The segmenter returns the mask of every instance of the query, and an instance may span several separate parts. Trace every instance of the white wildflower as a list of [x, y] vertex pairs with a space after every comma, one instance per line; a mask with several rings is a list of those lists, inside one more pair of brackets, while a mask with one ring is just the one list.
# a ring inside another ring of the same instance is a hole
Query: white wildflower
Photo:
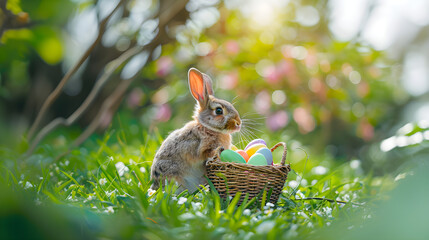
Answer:
[[325, 207], [323, 208], [322, 208], [326, 215], [328, 216], [332, 216], [332, 208], [330, 207]]
[[271, 209], [267, 209], [269, 210], [265, 210], [264, 213], [265, 214], [268, 216], [271, 216], [274, 211]]
[[350, 167], [353, 169], [358, 169], [360, 167], [361, 163], [361, 161], [357, 159], [353, 160], [350, 162]]
[[306, 198], [304, 194], [299, 190], [298, 190], [295, 195], [295, 199], [302, 199]]
[[49, 173], [51, 177], [52, 176], [55, 174], [52, 172]]
[[348, 191], [350, 188], [351, 187], [350, 184], [345, 184], [343, 187], [344, 192], [345, 191]]
[[292, 180], [288, 182], [288, 185], [292, 188], [296, 188], [298, 186], [298, 182], [294, 180]]
[[319, 181], [315, 179], [313, 181], [312, 179], [311, 185], [314, 185]]
[[131, 159], [129, 159], [129, 165], [137, 165], [137, 163]]
[[192, 213], [186, 212], [188, 213], [185, 213], [177, 217], [182, 221], [186, 221], [194, 218], [194, 215]]
[[172, 197], [172, 200], [177, 201], [177, 197]]
[[271, 208], [275, 206], [273, 203], [269, 202], [267, 204], [266, 202], [266, 207]]
[[107, 182], [106, 178], [102, 178], [100, 179], [99, 180], [99, 184], [101, 185], [105, 185]]
[[306, 225], [310, 228], [313, 228], [314, 227], [312, 222], [310, 222]]
[[180, 205], [184, 204], [187, 200], [188, 199], [184, 197], [180, 197], [178, 201], [179, 206]]
[[126, 182], [128, 185], [132, 185], [132, 179], [127, 179]]
[[327, 173], [328, 171], [329, 170], [325, 167], [321, 166], [317, 166], [313, 168], [312, 171], [314, 174], [319, 175], [323, 175]]
[[261, 234], [265, 234], [267, 233], [275, 226], [275, 222], [273, 221], [265, 221], [263, 222], [259, 225], [256, 227], [256, 232]]
[[198, 202], [194, 203], [196, 202], [191, 202], [192, 206], [195, 211], [201, 209], [202, 207], [202, 203]]
[[106, 193], [107, 196], [109, 197], [114, 193], [117, 191], [115, 190], [109, 192], [108, 190]]
[[107, 213], [114, 213], [114, 210], [112, 206], [108, 206], [106, 210], [104, 211]]
[[196, 210], [195, 215], [201, 218], [204, 218], [206, 216], [204, 214], [199, 211], [197, 211]]
[[115, 166], [118, 172], [119, 176], [123, 176], [125, 172], [128, 172], [129, 171], [128, 166], [127, 168], [123, 162], [119, 162], [115, 164]]
[[87, 199], [89, 201], [93, 200], [93, 198], [90, 194]]
[[142, 173], [146, 173], [146, 169], [144, 167], [140, 167], [140, 170]]
[[222, 214], [225, 212], [222, 210], [220, 210], [219, 213]]
[[69, 162], [71, 161], [67, 160], [64, 162], [65, 166], [67, 166], [71, 163]]
[[32, 188], [33, 186], [28, 180], [25, 184], [24, 189]]
[[157, 191], [152, 189], [147, 189], [149, 190], [147, 191], [149, 196], [151, 196]]
[[251, 210], [250, 209], [246, 209], [243, 211], [243, 215], [248, 216], [251, 214]]
[[302, 212], [298, 212], [298, 215], [304, 216], [303, 217], [308, 219], [309, 217], [306, 213]]
[[343, 197], [344, 201], [348, 202], [349, 200], [350, 202], [350, 198], [349, 194], [345, 194]]

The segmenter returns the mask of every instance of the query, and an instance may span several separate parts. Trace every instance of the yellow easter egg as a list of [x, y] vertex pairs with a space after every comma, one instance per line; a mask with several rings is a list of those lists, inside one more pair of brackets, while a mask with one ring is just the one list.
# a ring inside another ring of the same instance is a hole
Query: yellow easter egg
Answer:
[[235, 151], [239, 149], [234, 145], [231, 145], [231, 150]]
[[248, 155], [250, 157], [255, 154], [255, 152], [262, 148], [266, 148], [266, 145], [265, 145], [261, 143], [259, 144], [255, 144], [250, 147], [246, 150], [246, 152]]

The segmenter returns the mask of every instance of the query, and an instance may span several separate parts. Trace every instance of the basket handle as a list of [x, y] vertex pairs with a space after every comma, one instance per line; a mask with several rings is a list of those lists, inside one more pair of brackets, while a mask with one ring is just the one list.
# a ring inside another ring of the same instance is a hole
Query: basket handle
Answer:
[[283, 146], [283, 150], [284, 149], [281, 161], [281, 165], [284, 166], [285, 164], [285, 162], [287, 154], [287, 148], [286, 143], [282, 142], [280, 142], [278, 143], [271, 148], [271, 152], [272, 152], [280, 146]]

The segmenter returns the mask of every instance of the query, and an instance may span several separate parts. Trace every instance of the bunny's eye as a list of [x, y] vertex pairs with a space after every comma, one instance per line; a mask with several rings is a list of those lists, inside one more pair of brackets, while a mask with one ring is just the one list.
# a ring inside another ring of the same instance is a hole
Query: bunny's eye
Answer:
[[223, 113], [223, 111], [221, 107], [217, 107], [215, 110], [215, 114], [218, 115], [224, 114]]

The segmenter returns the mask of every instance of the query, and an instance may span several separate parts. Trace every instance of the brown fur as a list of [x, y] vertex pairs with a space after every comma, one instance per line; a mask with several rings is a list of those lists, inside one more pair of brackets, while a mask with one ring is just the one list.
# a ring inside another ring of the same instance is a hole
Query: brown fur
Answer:
[[[197, 105], [193, 121], [187, 123], [183, 128], [173, 131], [164, 141], [155, 156], [151, 171], [151, 177], [153, 181], [151, 189], [158, 189], [165, 178], [176, 181], [183, 187], [190, 191], [194, 191], [198, 185], [207, 183], [204, 177], [205, 173], [204, 163], [208, 159], [213, 157], [215, 148], [222, 147], [226, 149], [230, 149], [231, 143], [231, 133], [238, 130], [241, 124], [241, 120], [235, 108], [228, 102], [224, 100], [218, 99], [208, 93], [213, 93], [211, 86], [211, 81], [208, 76], [200, 73], [202, 81], [205, 81], [204, 86], [209, 88], [196, 97], [193, 93], [197, 92], [190, 83], [192, 93], [197, 101]], [[220, 115], [215, 114], [216, 107], [221, 107], [224, 114]], [[190, 73], [197, 70], [190, 69]]]

